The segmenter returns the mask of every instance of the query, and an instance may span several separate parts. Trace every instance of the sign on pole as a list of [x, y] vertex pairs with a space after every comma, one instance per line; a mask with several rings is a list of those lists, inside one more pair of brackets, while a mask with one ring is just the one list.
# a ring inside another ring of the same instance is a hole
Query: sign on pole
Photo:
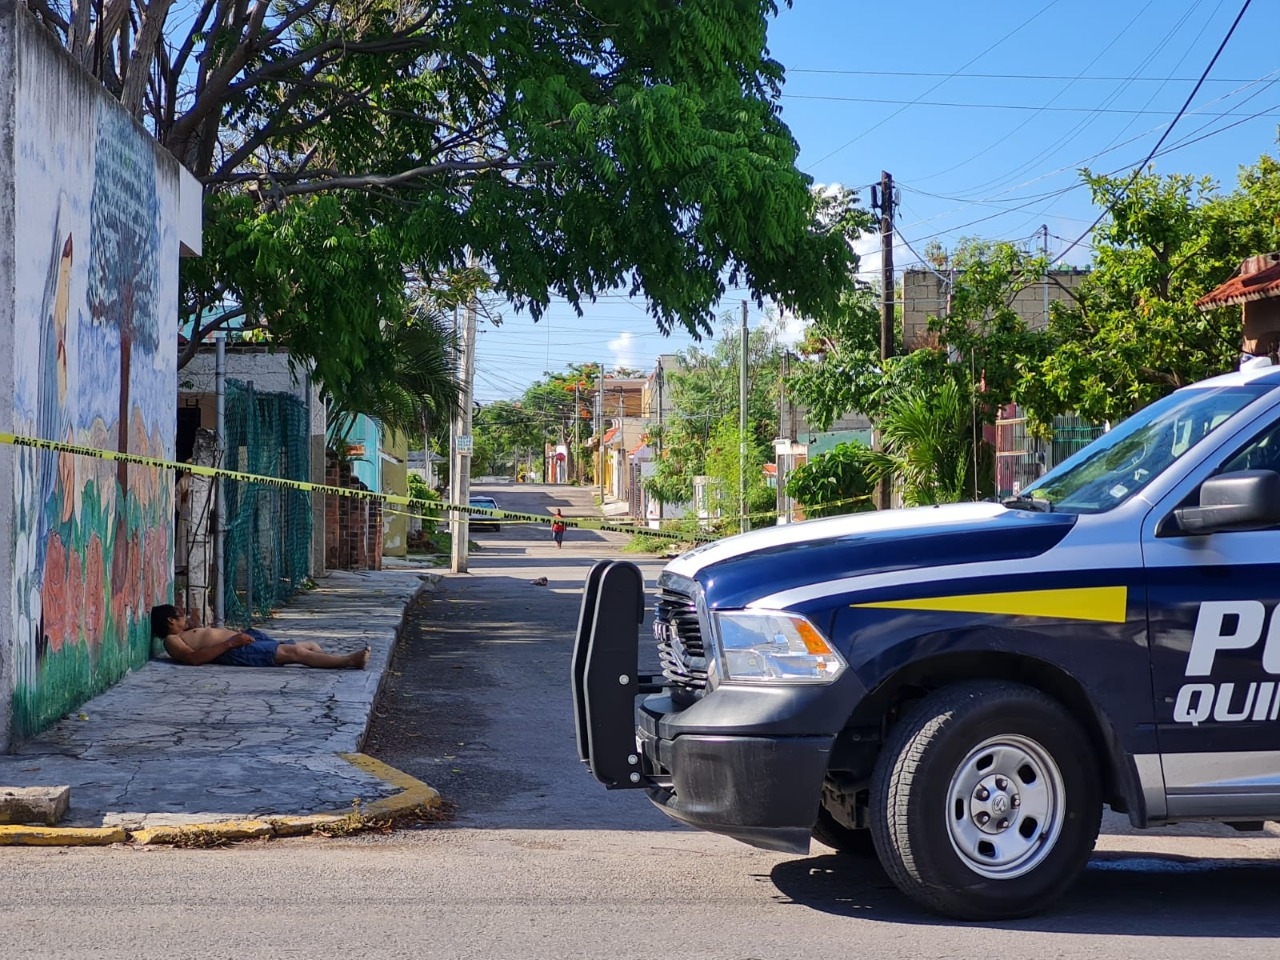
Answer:
[[456, 451], [459, 455], [468, 456], [472, 454], [473, 444], [473, 439], [472, 435], [458, 435], [456, 438]]

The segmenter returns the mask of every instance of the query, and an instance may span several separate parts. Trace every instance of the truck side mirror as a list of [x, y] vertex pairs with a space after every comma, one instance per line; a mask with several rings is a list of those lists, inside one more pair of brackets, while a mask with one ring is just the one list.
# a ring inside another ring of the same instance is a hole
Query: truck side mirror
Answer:
[[1258, 530], [1280, 525], [1280, 473], [1270, 470], [1246, 470], [1223, 474], [1206, 480], [1200, 487], [1198, 506], [1181, 507], [1174, 511], [1177, 527], [1175, 532], [1187, 535], [1205, 535], [1217, 532]]

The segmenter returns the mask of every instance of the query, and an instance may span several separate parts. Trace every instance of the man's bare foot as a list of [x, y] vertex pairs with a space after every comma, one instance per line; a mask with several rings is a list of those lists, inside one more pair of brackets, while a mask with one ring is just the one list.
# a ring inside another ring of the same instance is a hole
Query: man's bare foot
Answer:
[[352, 669], [366, 669], [371, 653], [370, 647], [366, 646], [363, 650], [349, 655], [346, 659], [346, 665]]

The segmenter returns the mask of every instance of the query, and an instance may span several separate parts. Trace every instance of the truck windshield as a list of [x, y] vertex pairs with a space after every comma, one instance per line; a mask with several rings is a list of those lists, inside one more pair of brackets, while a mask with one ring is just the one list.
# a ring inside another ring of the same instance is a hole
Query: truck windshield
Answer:
[[1073, 513], [1100, 513], [1113, 509], [1130, 498], [1242, 408], [1273, 388], [1265, 384], [1247, 384], [1227, 387], [1181, 390], [1149, 405], [1058, 466], [1024, 491], [1022, 496], [1047, 501], [1052, 510]]

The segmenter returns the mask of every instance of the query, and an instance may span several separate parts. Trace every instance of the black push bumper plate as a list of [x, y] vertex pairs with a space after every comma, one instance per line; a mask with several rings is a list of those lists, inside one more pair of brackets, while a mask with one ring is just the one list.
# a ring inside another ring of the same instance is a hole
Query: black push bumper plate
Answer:
[[638, 676], [639, 627], [644, 618], [644, 578], [636, 564], [625, 561], [600, 561], [591, 569], [585, 582], [571, 669], [575, 731], [579, 756], [587, 765], [594, 777], [610, 789], [645, 787], [642, 765], [636, 743], [635, 696], [652, 689], [652, 678]]

